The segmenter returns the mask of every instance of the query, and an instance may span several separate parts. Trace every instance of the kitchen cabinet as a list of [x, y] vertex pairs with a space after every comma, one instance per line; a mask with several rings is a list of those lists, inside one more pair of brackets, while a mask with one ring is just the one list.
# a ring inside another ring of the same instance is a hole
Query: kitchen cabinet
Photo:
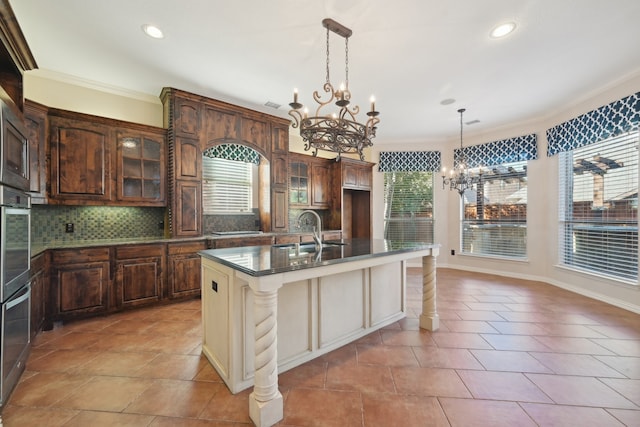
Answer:
[[332, 189], [332, 204], [327, 228], [342, 230], [342, 237], [347, 239], [356, 238], [370, 238], [372, 234], [371, 207], [372, 169], [375, 164], [350, 158], [343, 157], [332, 165], [332, 176], [335, 184]]
[[108, 126], [93, 122], [87, 119], [74, 119], [52, 115], [50, 119], [51, 185], [50, 201], [63, 203], [68, 202], [75, 204], [105, 204], [113, 200], [112, 195], [112, 176], [113, 152], [111, 143], [112, 133]]
[[150, 206], [166, 206], [166, 176], [165, 143], [166, 133], [164, 129], [57, 109], [49, 109], [50, 181], [49, 203], [71, 205]]
[[272, 153], [270, 165], [271, 177], [270, 183], [271, 201], [271, 232], [284, 232], [288, 231], [289, 190], [288, 185], [289, 150], [288, 130], [288, 126], [277, 125], [272, 123], [271, 130]]
[[202, 235], [202, 198], [200, 187], [196, 188], [194, 182], [200, 183], [202, 175], [202, 151], [210, 147], [225, 143], [242, 144], [255, 150], [269, 162], [270, 175], [265, 173], [266, 180], [258, 188], [259, 213], [262, 230], [282, 232], [288, 230], [288, 167], [289, 123], [286, 119], [258, 112], [217, 100], [171, 88], [165, 87], [160, 96], [164, 109], [164, 124], [167, 129], [168, 185], [170, 231], [171, 237], [193, 237]]
[[291, 207], [299, 208], [326, 209], [330, 206], [331, 182], [331, 160], [313, 157], [296, 153], [291, 153], [289, 157], [290, 163], [289, 174], [290, 184], [289, 189], [290, 195], [289, 202]]
[[201, 261], [199, 251], [206, 249], [205, 241], [199, 241], [197, 242], [175, 243], [167, 243], [167, 260], [168, 268], [167, 272], [168, 290], [168, 298], [180, 298], [200, 295], [201, 277]]
[[29, 143], [29, 190], [31, 197], [32, 204], [46, 204], [47, 198], [47, 166], [46, 162], [48, 143], [48, 124], [47, 107], [29, 100], [25, 100], [24, 109], [25, 124]]
[[157, 133], [123, 130], [118, 130], [117, 135], [117, 158], [118, 162], [117, 173], [117, 192], [118, 200], [125, 201], [147, 206], [165, 206], [165, 195], [166, 178], [164, 132]]
[[48, 330], [52, 329], [53, 324], [46, 324], [47, 319], [51, 317], [47, 314], [49, 291], [48, 293], [49, 274], [48, 276], [49, 261], [48, 263], [49, 254], [45, 251], [32, 258], [31, 263], [31, 336], [32, 338], [39, 332], [44, 329]]
[[115, 248], [115, 291], [116, 299], [115, 304], [117, 308], [125, 308], [151, 304], [159, 301], [162, 297], [162, 292], [164, 285], [165, 259], [164, 245], [160, 244], [146, 245], [119, 246]]
[[52, 314], [53, 320], [66, 320], [101, 313], [106, 313], [109, 308], [109, 292], [111, 287], [110, 260], [110, 251], [108, 247], [98, 248], [66, 249], [54, 250], [51, 255], [51, 290], [53, 294], [53, 301]]
[[372, 186], [372, 170], [373, 164], [370, 163], [348, 158], [341, 158], [340, 162], [336, 162], [336, 166], [339, 170], [338, 175], [341, 179], [342, 188], [361, 190], [371, 190]]

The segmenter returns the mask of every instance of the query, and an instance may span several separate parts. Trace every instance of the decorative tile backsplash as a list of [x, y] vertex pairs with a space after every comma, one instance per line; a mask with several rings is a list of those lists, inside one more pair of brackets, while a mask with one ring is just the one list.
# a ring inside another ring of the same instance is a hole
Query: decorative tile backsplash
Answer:
[[259, 219], [258, 209], [253, 209], [253, 214], [223, 215], [203, 215], [203, 231], [205, 235], [211, 234], [215, 232], [244, 231], [256, 231], [261, 230]]
[[[32, 205], [31, 225], [32, 243], [37, 244], [52, 242], [68, 242], [94, 240], [102, 240], [136, 238], [164, 238], [164, 232], [159, 225], [165, 221], [165, 208], [133, 207], [74, 206]], [[74, 232], [70, 233], [65, 232], [67, 224], [73, 224]]]

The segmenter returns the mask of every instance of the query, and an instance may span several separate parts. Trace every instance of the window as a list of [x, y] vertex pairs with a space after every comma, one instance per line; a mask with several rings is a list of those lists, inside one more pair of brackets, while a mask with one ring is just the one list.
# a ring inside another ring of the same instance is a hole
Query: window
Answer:
[[203, 214], [234, 214], [251, 212], [252, 202], [252, 169], [255, 165], [246, 162], [216, 158], [203, 157]]
[[638, 132], [634, 131], [611, 137], [595, 143], [560, 153], [560, 186], [559, 190], [560, 202], [559, 222], [560, 232], [560, 263], [578, 269], [630, 281], [637, 285], [638, 271], [638, 224], [637, 219], [638, 197]]
[[[488, 172], [484, 172], [480, 181], [476, 186], [476, 190], [466, 190], [463, 199], [462, 242], [462, 252], [469, 254], [513, 258], [526, 258], [526, 240], [527, 230], [526, 226], [527, 206], [527, 170], [526, 161], [521, 161], [492, 166]], [[481, 171], [477, 168], [470, 171], [476, 175]]]
[[433, 172], [384, 172], [384, 238], [397, 241], [415, 241], [433, 243], [434, 236], [433, 205], [433, 190], [434, 176]]

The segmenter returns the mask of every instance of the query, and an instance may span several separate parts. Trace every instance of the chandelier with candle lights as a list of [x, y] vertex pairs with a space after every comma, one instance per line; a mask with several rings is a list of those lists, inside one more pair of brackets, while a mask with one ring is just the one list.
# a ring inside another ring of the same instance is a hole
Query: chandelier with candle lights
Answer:
[[[364, 160], [363, 149], [372, 146], [372, 140], [376, 134], [379, 112], [375, 110], [375, 99], [371, 97], [371, 108], [366, 114], [368, 118], [365, 123], [358, 122], [356, 116], [359, 112], [359, 106], [350, 107], [351, 93], [349, 89], [348, 69], [348, 40], [352, 34], [352, 30], [327, 17], [321, 23], [326, 29], [326, 80], [323, 88], [328, 97], [324, 101], [321, 94], [315, 90], [312, 97], [318, 105], [313, 115], [299, 102], [297, 89], [294, 90], [293, 102], [289, 104], [291, 108], [289, 115], [293, 117], [292, 127], [300, 129], [300, 134], [305, 144], [305, 151], [313, 149], [313, 156], [317, 155], [318, 150], [324, 150], [337, 153], [338, 160], [343, 152], [358, 154], [361, 160]], [[330, 81], [329, 52], [329, 39], [330, 31], [345, 38], [345, 83], [336, 90]], [[338, 107], [337, 111], [327, 112], [333, 104]]]
[[477, 183], [481, 181], [482, 177], [482, 168], [477, 176], [472, 176], [465, 162], [465, 158], [463, 148], [463, 114], [466, 110], [462, 108], [457, 111], [460, 113], [460, 156], [457, 167], [454, 166], [449, 172], [449, 176], [446, 175], [446, 169], [442, 168], [443, 190], [448, 185], [450, 190], [456, 190], [462, 197], [466, 191], [474, 188]]

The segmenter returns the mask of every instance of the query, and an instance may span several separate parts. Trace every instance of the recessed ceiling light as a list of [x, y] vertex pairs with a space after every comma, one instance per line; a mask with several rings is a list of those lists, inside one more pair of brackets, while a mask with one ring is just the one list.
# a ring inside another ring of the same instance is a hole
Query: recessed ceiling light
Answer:
[[157, 27], [151, 24], [146, 24], [142, 26], [142, 28], [143, 32], [147, 35], [153, 38], [160, 39], [164, 38], [164, 35], [162, 31]]
[[517, 25], [513, 22], [506, 22], [508, 23], [504, 23], [497, 26], [490, 32], [490, 36], [493, 38], [500, 38], [505, 36], [509, 34], [515, 30], [516, 26]]

